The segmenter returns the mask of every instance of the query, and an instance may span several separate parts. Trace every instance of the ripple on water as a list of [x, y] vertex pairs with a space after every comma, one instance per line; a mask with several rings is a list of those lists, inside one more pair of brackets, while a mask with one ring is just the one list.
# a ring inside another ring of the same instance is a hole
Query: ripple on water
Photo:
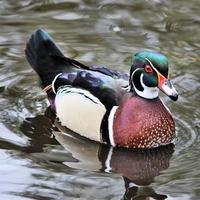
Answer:
[[28, 142], [27, 137], [25, 136], [20, 135], [22, 136], [20, 136], [16, 134], [6, 127], [4, 124], [0, 123], [0, 128], [1, 132], [0, 136], [0, 140], [7, 141], [7, 142], [21, 146], [27, 146]]
[[183, 117], [177, 115], [175, 116], [174, 116], [176, 123], [177, 127], [176, 132], [177, 130], [177, 138], [175, 142], [176, 148], [175, 153], [173, 154], [177, 155], [183, 153], [183, 151], [187, 151], [189, 147], [191, 147], [195, 142], [197, 138], [197, 134], [194, 129], [188, 122], [183, 119]]
[[90, 17], [89, 16], [85, 16], [74, 12], [69, 12], [67, 13], [61, 13], [54, 15], [53, 19], [54, 17], [54, 19], [63, 20], [76, 20], [86, 18]]

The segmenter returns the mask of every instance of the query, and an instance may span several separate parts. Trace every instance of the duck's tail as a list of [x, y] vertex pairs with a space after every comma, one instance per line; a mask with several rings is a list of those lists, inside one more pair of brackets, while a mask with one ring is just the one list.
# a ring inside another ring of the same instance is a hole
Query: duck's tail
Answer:
[[69, 68], [70, 63], [68, 63], [66, 59], [62, 53], [59, 48], [54, 42], [52, 38], [50, 37], [48, 33], [40, 29], [38, 29], [33, 33], [31, 37], [27, 43], [25, 51], [26, 57], [29, 63], [39, 76], [41, 80], [42, 87], [45, 87], [51, 84], [54, 78], [57, 74], [67, 70], [67, 68]]

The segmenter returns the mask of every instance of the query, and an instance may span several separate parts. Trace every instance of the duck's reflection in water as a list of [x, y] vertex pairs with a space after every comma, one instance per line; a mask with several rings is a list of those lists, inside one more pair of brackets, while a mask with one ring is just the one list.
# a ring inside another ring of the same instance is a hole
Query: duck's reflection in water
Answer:
[[[66, 162], [65, 164], [73, 168], [84, 169], [92, 171], [100, 170], [104, 172], [111, 173], [116, 173], [122, 175], [124, 180], [125, 186], [125, 190], [124, 199], [139, 199], [150, 200], [157, 199], [159, 200], [166, 199], [167, 195], [157, 194], [151, 187], [147, 187], [154, 181], [154, 178], [160, 174], [160, 171], [167, 169], [169, 166], [169, 161], [173, 153], [174, 149], [174, 145], [170, 145], [161, 147], [155, 149], [143, 150], [138, 150], [112, 147], [105, 145], [96, 143], [81, 137], [77, 137], [73, 132], [67, 129], [62, 127], [57, 121], [56, 126], [61, 132], [53, 132], [57, 140], [67, 151], [71, 152], [73, 157], [78, 161], [74, 162]], [[133, 182], [134, 186], [131, 186]]]

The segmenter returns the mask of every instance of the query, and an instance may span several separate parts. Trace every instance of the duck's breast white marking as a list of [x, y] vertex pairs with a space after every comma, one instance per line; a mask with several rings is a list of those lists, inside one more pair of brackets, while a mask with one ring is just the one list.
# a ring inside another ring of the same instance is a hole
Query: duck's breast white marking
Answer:
[[115, 114], [118, 107], [119, 106], [113, 106], [113, 107], [110, 112], [108, 119], [108, 125], [109, 135], [110, 143], [113, 147], [114, 146], [116, 145], [114, 141], [113, 124]]
[[65, 126], [77, 133], [83, 136], [93, 140], [101, 142], [101, 131], [100, 133], [101, 123], [103, 118], [106, 112], [106, 109], [104, 105], [100, 102], [98, 98], [93, 95], [89, 92], [85, 90], [78, 88], [73, 88], [69, 86], [65, 86], [58, 89], [55, 100], [55, 104], [56, 108], [57, 116], [61, 122], [63, 126]]
[[52, 82], [52, 89], [54, 93], [56, 93], [54, 85], [57, 79], [62, 73], [60, 73], [56, 75]]

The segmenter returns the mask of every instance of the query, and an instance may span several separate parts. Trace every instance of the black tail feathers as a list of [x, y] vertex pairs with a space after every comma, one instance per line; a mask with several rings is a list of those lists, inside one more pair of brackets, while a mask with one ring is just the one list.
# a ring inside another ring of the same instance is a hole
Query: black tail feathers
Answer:
[[45, 87], [50, 84], [51, 84], [54, 78], [57, 74], [62, 72], [66, 70], [67, 69], [69, 64], [66, 61], [66, 59], [60, 50], [56, 45], [53, 40], [49, 35], [48, 33], [40, 29], [38, 29], [33, 33], [26, 46], [25, 52], [27, 60], [32, 67], [37, 73], [40, 77], [41, 81], [43, 87]]

